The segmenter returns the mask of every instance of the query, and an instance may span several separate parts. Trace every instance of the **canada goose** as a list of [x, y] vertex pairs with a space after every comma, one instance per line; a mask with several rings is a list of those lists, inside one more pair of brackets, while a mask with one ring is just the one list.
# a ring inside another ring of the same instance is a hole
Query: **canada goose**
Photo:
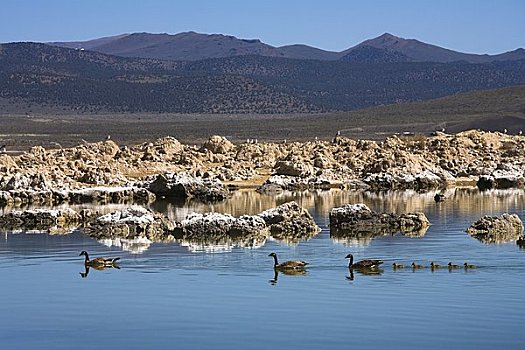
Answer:
[[430, 266], [432, 269], [436, 269], [441, 267], [442, 266], [434, 262], [431, 262]]
[[394, 269], [398, 269], [405, 268], [405, 265], [398, 263], [394, 262], [392, 265], [392, 266]]
[[80, 256], [84, 255], [85, 256], [85, 260], [84, 262], [85, 266], [94, 267], [92, 268], [103, 267], [111, 267], [116, 266], [117, 262], [120, 258], [120, 257], [111, 258], [99, 257], [98, 257], [91, 260], [90, 261], [88, 253], [86, 251], [82, 251], [79, 255]]
[[415, 269], [420, 269], [425, 268], [425, 266], [418, 264], [417, 265], [414, 261], [411, 265], [412, 268]]
[[378, 260], [368, 259], [362, 260], [355, 263], [353, 263], [353, 254], [349, 254], [344, 258], [349, 259], [350, 259], [348, 267], [351, 269], [368, 269], [375, 268], [381, 264], [384, 262], [382, 260]]
[[477, 268], [477, 266], [470, 264], [469, 265], [466, 261], [463, 265], [465, 269]]
[[455, 264], [452, 264], [452, 262], [449, 262], [447, 266], [448, 266], [449, 269], [455, 269], [460, 268], [460, 266]]
[[516, 244], [521, 247], [525, 247], [525, 237], [521, 236], [517, 239]]
[[272, 256], [274, 259], [274, 269], [286, 270], [289, 269], [303, 269], [308, 263], [304, 261], [286, 261], [280, 264], [278, 263], [278, 259], [276, 253], [272, 252], [267, 256]]

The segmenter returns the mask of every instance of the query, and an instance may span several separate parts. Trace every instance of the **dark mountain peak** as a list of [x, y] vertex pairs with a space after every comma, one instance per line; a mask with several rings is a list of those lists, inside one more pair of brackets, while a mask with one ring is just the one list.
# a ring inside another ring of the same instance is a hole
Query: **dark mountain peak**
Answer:
[[414, 39], [407, 39], [396, 36], [389, 33], [385, 33], [373, 39], [366, 40], [355, 47], [364, 46], [369, 46], [379, 48], [395, 49], [410, 46], [425, 45], [429, 45], [418, 41]]
[[371, 46], [366, 45], [362, 45], [352, 50], [345, 55], [340, 59], [343, 61], [365, 63], [389, 63], [408, 62], [412, 61], [409, 57], [399, 52], [384, 48], [379, 48]]
[[371, 39], [369, 40], [374, 40], [384, 42], [390, 42], [398, 40], [405, 40], [390, 33], [386, 32], [385, 33], [377, 37], [378, 38]]

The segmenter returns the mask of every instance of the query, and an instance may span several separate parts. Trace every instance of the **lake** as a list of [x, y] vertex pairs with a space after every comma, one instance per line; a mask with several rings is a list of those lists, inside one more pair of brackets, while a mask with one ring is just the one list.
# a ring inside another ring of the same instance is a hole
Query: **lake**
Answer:
[[[505, 212], [516, 213], [524, 220], [525, 192], [521, 190], [500, 190], [480, 192], [475, 189], [447, 190], [447, 199], [441, 203], [434, 203], [433, 193], [421, 194], [409, 191], [380, 194], [339, 190], [285, 193], [277, 196], [265, 196], [252, 191], [237, 191], [230, 200], [214, 205], [191, 202], [157, 202], [149, 208], [166, 213], [173, 220], [181, 220], [190, 212], [214, 211], [236, 215], [254, 214], [291, 200], [308, 209], [322, 230], [318, 235], [298, 241], [281, 241], [272, 238], [252, 244], [239, 244], [235, 242], [120, 243], [108, 241], [98, 242], [78, 232], [65, 235], [51, 235], [34, 232], [0, 232], [0, 278], [1, 282], [0, 321], [0, 343], [2, 349], [90, 349], [96, 347], [135, 349], [320, 349], [475, 349], [522, 349], [525, 345], [525, 251], [514, 243], [486, 244], [469, 236], [464, 230], [483, 215], [498, 215]], [[367, 204], [372, 210], [394, 212], [424, 211], [432, 224], [423, 236], [417, 237], [398, 234], [360, 239], [330, 236], [328, 213], [333, 207], [360, 202]], [[281, 260], [300, 259], [310, 263], [305, 275], [274, 274], [271, 252], [276, 252]], [[79, 252], [85, 249], [93, 256], [121, 256], [120, 269], [86, 270]], [[376, 274], [350, 273], [344, 256], [351, 252], [357, 259], [376, 258], [386, 261]], [[410, 265], [413, 261], [428, 266], [432, 260], [444, 265], [450, 261], [461, 265], [466, 261], [479, 267], [474, 269], [392, 269], [393, 261]], [[100, 209], [109, 211], [120, 207], [114, 204]]]

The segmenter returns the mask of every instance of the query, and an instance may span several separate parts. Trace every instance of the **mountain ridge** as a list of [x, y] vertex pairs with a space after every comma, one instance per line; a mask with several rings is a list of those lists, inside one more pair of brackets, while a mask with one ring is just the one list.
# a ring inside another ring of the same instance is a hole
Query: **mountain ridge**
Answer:
[[377, 55], [379, 62], [374, 64], [339, 60], [335, 61], [305, 60], [254, 55], [216, 58], [197, 61], [176, 61], [122, 57], [86, 50], [71, 49], [37, 43], [0, 44], [0, 97], [10, 100], [23, 99], [30, 105], [49, 105], [96, 113], [103, 110], [115, 112], [198, 113], [267, 113], [274, 114], [346, 111], [367, 107], [430, 99], [463, 92], [525, 84], [525, 60], [473, 64], [464, 62], [441, 63], [429, 62], [381, 62], [385, 57]]
[[[90, 50], [123, 57], [150, 58], [168, 60], [185, 60], [192, 61], [210, 58], [217, 58], [250, 55], [303, 59], [326, 60], [325, 61], [355, 59], [361, 56], [363, 63], [377, 63], [378, 57], [383, 56], [396, 62], [436, 62], [445, 63], [457, 61], [463, 61], [471, 63], [485, 63], [497, 61], [525, 59], [525, 49], [522, 48], [494, 55], [465, 53], [452, 50], [413, 39], [406, 39], [387, 33], [371, 39], [366, 40], [354, 46], [340, 52], [329, 51], [302, 44], [295, 44], [276, 47], [265, 43], [258, 39], [240, 39], [230, 35], [218, 34], [204, 34], [191, 31], [174, 34], [161, 33], [155, 34], [145, 32], [139, 33], [123, 34], [84, 41], [62, 42], [51, 42], [46, 44], [63, 47]], [[372, 57], [363, 56], [364, 51], [370, 53]], [[373, 48], [366, 51], [364, 47]]]

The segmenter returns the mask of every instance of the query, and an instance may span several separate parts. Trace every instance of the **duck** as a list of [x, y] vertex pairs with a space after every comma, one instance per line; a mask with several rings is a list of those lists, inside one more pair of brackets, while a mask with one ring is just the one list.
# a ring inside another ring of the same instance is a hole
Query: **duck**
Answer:
[[447, 266], [448, 266], [449, 269], [455, 269], [460, 268], [460, 266], [452, 263], [453, 262], [449, 262]]
[[466, 261], [463, 265], [465, 269], [477, 268], [477, 266], [470, 264], [469, 265]]
[[85, 266], [96, 268], [99, 267], [112, 267], [116, 266], [117, 262], [120, 258], [121, 257], [113, 257], [109, 258], [103, 257], [98, 257], [91, 260], [89, 258], [87, 251], [83, 251], [78, 255], [80, 256], [84, 255], [85, 256], [85, 260], [84, 262]]
[[392, 265], [392, 266], [394, 269], [398, 269], [405, 268], [406, 266], [402, 264], [394, 262]]
[[282, 270], [286, 270], [301, 269], [305, 268], [308, 263], [304, 261], [297, 260], [293, 261], [286, 261], [280, 264], [278, 262], [277, 254], [273, 252], [268, 255], [268, 256], [272, 256], [274, 259], [274, 269]]
[[434, 262], [433, 263], [432, 261], [430, 265], [431, 269], [436, 269], [441, 267], [442, 266]]
[[355, 263], [353, 263], [353, 256], [352, 254], [348, 254], [345, 258], [350, 259], [348, 267], [351, 269], [372, 269], [377, 267], [383, 263], [383, 261], [381, 260], [367, 259], [359, 261]]
[[411, 265], [412, 268], [415, 269], [420, 269], [425, 268], [425, 266], [417, 264], [414, 261]]

